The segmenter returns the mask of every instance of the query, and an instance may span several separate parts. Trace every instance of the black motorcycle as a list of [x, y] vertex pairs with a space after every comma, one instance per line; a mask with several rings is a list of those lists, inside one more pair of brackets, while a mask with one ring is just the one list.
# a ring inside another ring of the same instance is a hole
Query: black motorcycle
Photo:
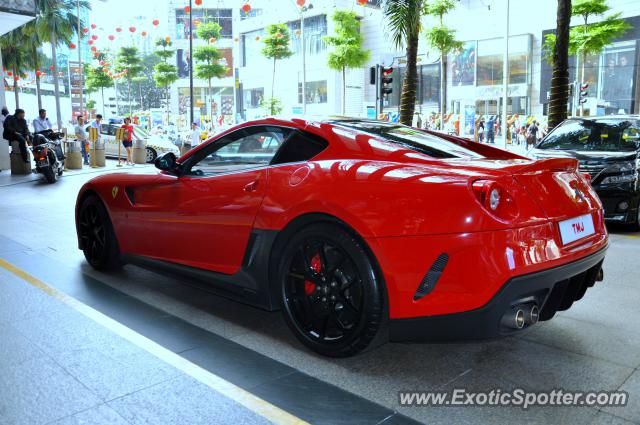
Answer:
[[60, 140], [63, 136], [63, 133], [51, 132], [35, 134], [33, 138], [33, 146], [32, 151], [36, 165], [35, 172], [43, 174], [48, 183], [52, 184], [56, 182], [59, 176], [63, 174], [65, 158], [62, 149]]

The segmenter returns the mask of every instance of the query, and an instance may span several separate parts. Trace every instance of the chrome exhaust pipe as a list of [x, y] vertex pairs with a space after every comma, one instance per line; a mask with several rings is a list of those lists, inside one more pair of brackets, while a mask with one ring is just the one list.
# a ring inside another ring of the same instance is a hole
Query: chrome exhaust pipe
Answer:
[[514, 329], [521, 329], [524, 327], [526, 320], [524, 311], [520, 306], [514, 307], [502, 317], [501, 323], [505, 326]]
[[533, 325], [537, 323], [539, 319], [539, 314], [540, 312], [538, 307], [535, 303], [529, 308], [528, 321], [528, 325]]

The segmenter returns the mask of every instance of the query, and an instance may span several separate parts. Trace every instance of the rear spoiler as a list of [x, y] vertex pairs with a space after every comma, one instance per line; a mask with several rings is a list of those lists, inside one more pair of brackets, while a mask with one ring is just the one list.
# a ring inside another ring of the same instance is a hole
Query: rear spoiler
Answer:
[[540, 159], [524, 166], [517, 172], [522, 173], [533, 173], [543, 171], [564, 171], [573, 172], [577, 171], [579, 161], [574, 158], [550, 158], [546, 159]]
[[506, 160], [513, 159], [531, 159], [526, 157], [495, 147], [473, 141], [469, 139], [442, 133], [437, 131], [415, 128], [415, 129], [449, 141], [481, 155], [489, 159], [502, 159]]

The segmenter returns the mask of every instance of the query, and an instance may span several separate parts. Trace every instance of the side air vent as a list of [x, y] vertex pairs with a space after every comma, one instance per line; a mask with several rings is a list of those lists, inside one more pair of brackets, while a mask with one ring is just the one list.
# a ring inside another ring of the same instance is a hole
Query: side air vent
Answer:
[[434, 288], [448, 262], [448, 254], [442, 252], [437, 258], [429, 270], [420, 283], [414, 295], [414, 301], [419, 299], [430, 293]]
[[130, 187], [125, 187], [125, 193], [127, 197], [132, 205], [135, 205], [135, 199], [134, 190]]

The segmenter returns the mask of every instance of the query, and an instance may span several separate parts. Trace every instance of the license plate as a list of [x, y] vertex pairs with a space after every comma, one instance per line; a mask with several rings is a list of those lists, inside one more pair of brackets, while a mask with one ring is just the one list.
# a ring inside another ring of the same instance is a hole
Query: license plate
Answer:
[[582, 216], [559, 222], [559, 228], [563, 246], [593, 234], [595, 233], [592, 215], [588, 214]]
[[50, 165], [47, 163], [49, 162], [45, 160], [43, 161], [37, 161], [37, 166], [39, 167], [46, 166]]

